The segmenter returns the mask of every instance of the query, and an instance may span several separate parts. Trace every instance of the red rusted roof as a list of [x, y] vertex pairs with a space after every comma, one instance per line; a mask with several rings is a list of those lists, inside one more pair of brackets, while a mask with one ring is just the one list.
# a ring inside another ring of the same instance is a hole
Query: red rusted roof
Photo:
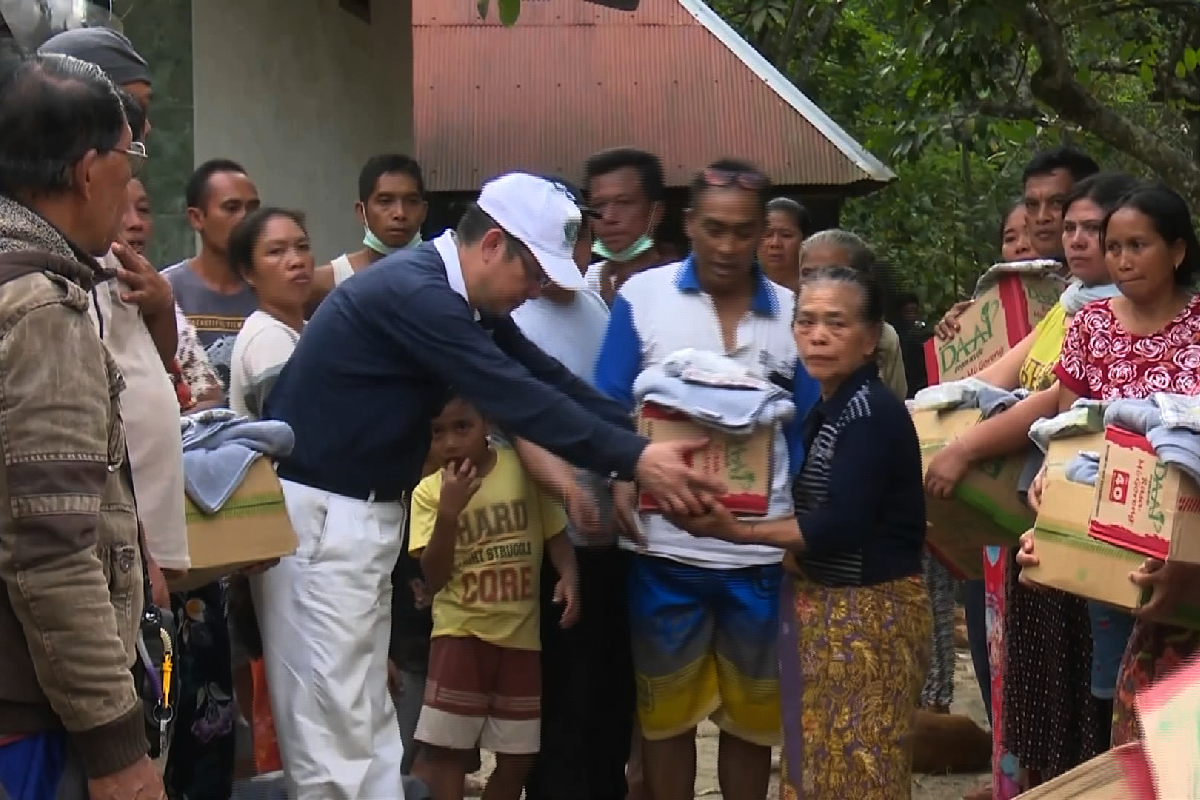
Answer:
[[624, 144], [652, 151], [662, 157], [669, 185], [685, 186], [696, 169], [722, 156], [748, 158], [765, 170], [776, 184], [864, 189], [894, 180], [894, 174], [852, 139], [699, 0], [644, 0], [637, 12], [620, 12], [573, 0], [523, 0], [520, 19], [513, 28], [503, 28], [497, 20], [494, 0], [489, 20], [479, 20], [474, 0], [413, 0], [415, 150], [432, 191], [475, 191], [486, 178], [516, 168], [577, 177], [588, 154]]

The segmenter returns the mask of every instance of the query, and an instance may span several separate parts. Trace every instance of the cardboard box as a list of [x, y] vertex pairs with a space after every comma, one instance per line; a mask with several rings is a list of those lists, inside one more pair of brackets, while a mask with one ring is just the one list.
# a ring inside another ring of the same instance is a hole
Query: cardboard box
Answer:
[[[774, 429], [767, 427], [758, 428], [748, 436], [736, 436], [698, 425], [683, 414], [645, 402], [638, 411], [638, 432], [652, 441], [663, 442], [707, 438], [710, 444], [687, 457], [689, 465], [705, 474], [719, 477], [725, 483], [728, 493], [720, 500], [729, 510], [740, 515], [763, 516], [767, 514], [771, 479], [774, 473]], [[658, 511], [657, 502], [651, 494], [642, 492], [638, 505], [641, 511]]]
[[202, 586], [243, 567], [293, 554], [297, 546], [297, 539], [286, 510], [281, 487], [270, 459], [262, 456], [251, 465], [242, 483], [218, 513], [211, 515], [202, 513], [189, 498], [186, 502], [186, 515], [189, 551], [192, 566], [186, 576], [169, 584], [172, 591], [184, 591]]
[[[1022, 533], [1032, 527], [1035, 516], [1017, 493], [1018, 480], [1026, 462], [1026, 455], [1022, 453], [978, 463], [972, 466], [956, 487], [953, 498], [944, 500], [930, 497], [926, 499], [927, 517], [930, 523], [926, 541], [930, 552], [944, 564], [956, 578], [966, 579], [982, 577], [982, 548], [993, 545], [1014, 546]], [[931, 458], [955, 438], [981, 421], [982, 415], [978, 409], [961, 409], [945, 411], [920, 409], [912, 412], [922, 452], [923, 469], [927, 467]]]
[[1018, 800], [1157, 800], [1148, 765], [1140, 743], [1135, 742], [1110, 750], [1056, 778], [1018, 796]]
[[959, 317], [960, 332], [948, 342], [933, 337], [925, 343], [926, 365], [929, 384], [933, 385], [969, 377], [998, 360], [1004, 353], [1026, 336], [1058, 301], [1064, 286], [1055, 276], [1014, 272], [1000, 277], [996, 284], [978, 297], [969, 309]]
[[1066, 480], [1065, 466], [1082, 452], [1102, 453], [1105, 446], [1105, 436], [1103, 431], [1079, 436], [1053, 440], [1049, 444], [1045, 459], [1046, 477], [1043, 489], [1041, 506], [1036, 521], [1037, 528], [1087, 539], [1090, 519], [1095, 503], [1096, 487]]
[[[1022, 569], [1022, 576], [1039, 584], [1102, 603], [1132, 613], [1149, 600], [1149, 594], [1132, 583], [1128, 576], [1142, 564], [1144, 556], [1077, 534], [1065, 534], [1040, 528], [1035, 531], [1036, 553], [1040, 562], [1038, 566]], [[1167, 624], [1193, 629], [1200, 629], [1200, 607], [1182, 604], [1158, 620]]]
[[1091, 537], [1146, 556], [1190, 563], [1200, 563], [1200, 489], [1192, 478], [1176, 468], [1160, 461], [1145, 437], [1111, 426], [1106, 432], [1105, 448], [1101, 458], [1099, 488], [1089, 530]]
[[[1098, 488], [1067, 481], [1064, 474], [1065, 465], [1081, 451], [1103, 452], [1107, 444], [1107, 433], [1098, 433], [1052, 441], [1047, 454], [1047, 479], [1036, 524], [1036, 551], [1040, 561], [1040, 566], [1022, 569], [1022, 575], [1036, 583], [1132, 612], [1149, 599], [1148, 595], [1129, 581], [1128, 575], [1142, 564], [1142, 555], [1093, 538], [1089, 534], [1091, 518], [1097, 503]], [[1183, 627], [1200, 628], [1200, 609], [1185, 606], [1176, 609], [1162, 621]]]

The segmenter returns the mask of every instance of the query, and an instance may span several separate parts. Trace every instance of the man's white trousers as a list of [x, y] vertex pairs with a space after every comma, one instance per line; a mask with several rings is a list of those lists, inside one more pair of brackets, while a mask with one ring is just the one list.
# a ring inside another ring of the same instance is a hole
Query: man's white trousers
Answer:
[[403, 800], [401, 769], [403, 750], [395, 708], [387, 688], [387, 663], [391, 626], [392, 573], [402, 544], [406, 504], [362, 501], [281, 480], [287, 510], [298, 540], [297, 552], [250, 581], [263, 638], [266, 673], [281, 756], [291, 800]]

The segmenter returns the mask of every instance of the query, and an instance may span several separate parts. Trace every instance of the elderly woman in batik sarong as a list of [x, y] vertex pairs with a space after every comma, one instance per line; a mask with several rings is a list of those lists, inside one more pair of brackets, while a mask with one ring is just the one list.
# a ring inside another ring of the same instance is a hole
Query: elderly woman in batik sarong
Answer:
[[931, 604], [921, 575], [926, 522], [920, 451], [915, 430], [903, 402], [885, 387], [874, 360], [883, 320], [883, 299], [871, 277], [844, 267], [820, 269], [803, 279], [798, 295], [794, 330], [804, 367], [821, 385], [822, 397], [803, 425], [806, 457], [793, 485], [795, 515], [785, 520], [756, 522], [736, 519], [715, 502], [705, 516], [675, 519], [676, 523], [696, 535], [773, 545], [785, 549], [793, 578], [784, 582], [781, 613], [781, 691], [784, 726], [782, 797], [786, 800], [840, 800], [911, 797], [911, 733], [931, 647]]

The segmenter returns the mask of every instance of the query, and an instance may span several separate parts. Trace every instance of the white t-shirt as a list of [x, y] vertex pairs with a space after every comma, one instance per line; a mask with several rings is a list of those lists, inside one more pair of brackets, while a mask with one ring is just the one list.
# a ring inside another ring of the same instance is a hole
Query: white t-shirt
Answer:
[[[145, 531], [147, 550], [160, 567], [175, 570], [190, 569], [185, 513], [182, 447], [179, 429], [180, 407], [174, 387], [137, 306], [120, 299], [121, 285], [115, 278], [95, 286], [90, 315], [126, 381], [121, 398], [122, 414], [139, 518]], [[114, 269], [121, 265], [110, 251], [102, 260], [103, 267]]]
[[247, 317], [234, 342], [230, 372], [230, 408], [238, 414], [256, 419], [261, 417], [263, 403], [280, 372], [294, 350], [300, 334], [291, 327], [261, 310], [257, 310]]
[[595, 366], [608, 324], [609, 308], [598, 293], [589, 289], [576, 291], [570, 303], [559, 303], [543, 296], [525, 302], [511, 313], [511, 317], [527, 338], [548, 354], [558, 360], [578, 377], [591, 385]]
[[[595, 365], [608, 326], [609, 314], [608, 306], [597, 292], [585, 289], [576, 291], [568, 303], [558, 303], [545, 296], [527, 301], [511, 313], [511, 317], [528, 339], [549, 355], [558, 360], [577, 377], [589, 384], [593, 383]], [[568, 534], [578, 547], [611, 546], [616, 543], [616, 528], [602, 523], [599, 536], [591, 536], [584, 540], [572, 526], [568, 525]], [[576, 478], [585, 491], [609, 495], [606, 478], [577, 469]], [[611, 503], [597, 496], [597, 509], [602, 516], [610, 514]]]
[[603, 271], [608, 262], [604, 260], [590, 265], [589, 266], [584, 276], [586, 288], [602, 296], [603, 284]]

